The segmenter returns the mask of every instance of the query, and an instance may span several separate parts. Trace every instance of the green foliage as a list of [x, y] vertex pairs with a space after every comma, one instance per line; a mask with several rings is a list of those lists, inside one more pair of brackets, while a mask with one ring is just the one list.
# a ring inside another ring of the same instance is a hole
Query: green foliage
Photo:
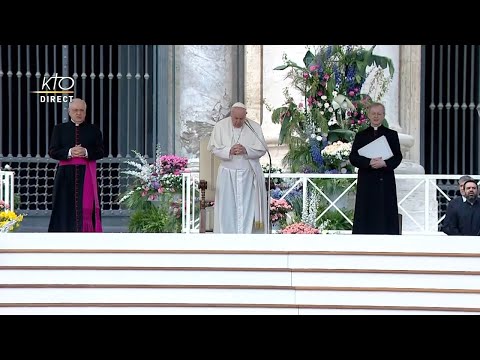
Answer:
[[14, 196], [14, 210], [19, 210], [21, 205], [21, 197], [19, 193], [15, 193]]
[[298, 138], [292, 138], [291, 143], [290, 141], [291, 146], [289, 151], [282, 160], [282, 164], [290, 169], [294, 173], [298, 172], [302, 172], [305, 164], [311, 164], [311, 169], [314, 171], [318, 170], [318, 168], [314, 162], [313, 162], [309, 144], [302, 140]]
[[[326, 213], [318, 220], [316, 225], [323, 230], [350, 230], [353, 228], [350, 224], [342, 215], [342, 214], [335, 209], [335, 211], [329, 211]], [[353, 222], [354, 209], [347, 210], [342, 209], [346, 216]]]
[[[318, 178], [316, 179], [312, 179], [313, 183], [326, 194], [340, 194], [356, 179], [352, 179], [346, 178], [348, 179], [334, 178], [328, 178], [322, 179]], [[355, 191], [355, 185], [349, 192]]]
[[[297, 104], [286, 88], [284, 92], [286, 102], [281, 106], [272, 110], [272, 123], [281, 124], [279, 136], [279, 144], [288, 144], [289, 151], [284, 159], [283, 164], [289, 167], [292, 172], [298, 172], [305, 168], [317, 172], [325, 172], [332, 167], [322, 161], [320, 151], [328, 145], [337, 141], [352, 142], [356, 133], [368, 127], [367, 110], [372, 100], [371, 95], [362, 93], [362, 87], [373, 68], [373, 78], [374, 88], [379, 90], [375, 101], [380, 101], [380, 97], [386, 92], [394, 72], [393, 62], [389, 58], [373, 54], [375, 45], [368, 50], [360, 46], [342, 45], [322, 45], [313, 52], [308, 50], [303, 59], [303, 67], [284, 57], [284, 64], [274, 69], [282, 71], [288, 70], [287, 78], [291, 80], [291, 88], [304, 96], [304, 101]], [[390, 76], [386, 78], [383, 74], [383, 70], [388, 68]]]
[[172, 215], [166, 206], [157, 207], [153, 205], [148, 208], [137, 209], [132, 215], [129, 224], [129, 232], [142, 233], [162, 233], [181, 232], [181, 223], [178, 218]]
[[[141, 195], [143, 194], [139, 191], [133, 191], [130, 196], [129, 196], [122, 202], [122, 206], [123, 206], [128, 209], [137, 210], [146, 210], [151, 208], [152, 207], [152, 203], [144, 196]], [[123, 196], [127, 193], [120, 195]]]
[[298, 196], [293, 197], [289, 198], [288, 203], [292, 206], [293, 210], [290, 213], [291, 219], [288, 219], [288, 216], [287, 218], [287, 222], [292, 223], [297, 222], [301, 222], [303, 211], [303, 202], [302, 197]]

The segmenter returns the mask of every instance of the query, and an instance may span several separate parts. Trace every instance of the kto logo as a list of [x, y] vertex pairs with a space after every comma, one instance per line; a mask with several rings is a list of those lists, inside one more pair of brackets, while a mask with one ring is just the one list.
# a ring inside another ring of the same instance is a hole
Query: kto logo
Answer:
[[56, 73], [51, 76], [47, 78], [43, 77], [42, 87], [40, 91], [32, 91], [32, 93], [41, 94], [46, 94], [40, 96], [40, 102], [44, 103], [47, 102], [52, 102], [56, 103], [61, 102], [71, 102], [73, 99], [73, 95], [54, 95], [57, 94], [72, 94], [75, 92], [71, 90], [75, 84], [75, 80], [71, 77], [64, 77], [58, 76], [58, 73]]

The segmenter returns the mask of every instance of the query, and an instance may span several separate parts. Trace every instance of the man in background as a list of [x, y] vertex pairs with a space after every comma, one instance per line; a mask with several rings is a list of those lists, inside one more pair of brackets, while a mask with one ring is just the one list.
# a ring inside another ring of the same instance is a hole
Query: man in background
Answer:
[[451, 201], [448, 206], [446, 216], [443, 222], [442, 231], [449, 235], [463, 235], [476, 236], [480, 235], [480, 201], [478, 198], [478, 188], [477, 181], [473, 179], [470, 179], [465, 181], [463, 185], [464, 191], [463, 197], [465, 198], [465, 201], [461, 198], [455, 201]]

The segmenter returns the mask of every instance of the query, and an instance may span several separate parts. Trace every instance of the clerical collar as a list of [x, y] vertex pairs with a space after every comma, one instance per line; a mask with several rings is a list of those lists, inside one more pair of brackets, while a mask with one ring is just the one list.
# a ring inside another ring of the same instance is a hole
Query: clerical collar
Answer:
[[374, 130], [378, 130], [378, 128], [382, 125], [376, 126], [376, 127], [372, 125], [372, 127]]
[[82, 124], [84, 122], [80, 123], [76, 123], [71, 119], [70, 119], [72, 123], [76, 126], [78, 126]]

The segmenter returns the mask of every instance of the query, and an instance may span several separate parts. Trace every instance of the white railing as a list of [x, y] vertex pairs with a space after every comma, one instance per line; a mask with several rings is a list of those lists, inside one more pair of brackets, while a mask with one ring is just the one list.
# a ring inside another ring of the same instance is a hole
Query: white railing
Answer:
[[200, 202], [200, 191], [198, 186], [199, 182], [199, 172], [195, 173], [184, 173], [182, 179], [182, 232], [184, 233], [199, 232], [200, 216], [199, 206]]
[[[452, 200], [439, 185], [440, 181], [450, 182], [450, 187], [457, 192], [459, 175], [449, 175], [437, 174], [433, 175], [395, 174], [397, 189], [397, 197], [399, 213], [403, 214], [403, 234], [417, 234], [438, 233], [438, 227], [446, 215], [439, 216], [438, 205], [440, 199], [444, 198], [446, 202]], [[284, 198], [296, 188], [301, 187], [309, 191], [302, 191], [302, 205], [304, 212], [308, 207], [307, 198], [309, 192], [315, 191], [328, 202], [328, 206], [317, 216], [316, 220], [322, 219], [329, 210], [333, 208], [352, 226], [352, 221], [345, 213], [344, 208], [337, 205], [340, 200], [350, 195], [350, 199], [354, 198], [357, 180], [357, 174], [302, 174], [298, 173], [290, 174], [277, 173], [271, 175], [271, 179], [280, 178], [289, 185], [283, 189], [281, 198]], [[199, 173], [184, 174], [183, 181], [183, 202], [191, 206], [182, 206], [182, 232], [189, 233], [199, 232], [199, 202], [200, 192], [198, 188]], [[332, 195], [327, 193], [324, 188], [320, 188], [312, 181], [315, 179], [353, 179], [353, 181], [344, 188], [341, 193]], [[352, 231], [331, 230], [330, 232], [348, 233]], [[473, 179], [480, 180], [480, 175], [472, 175]], [[186, 192], [187, 184], [190, 190]]]
[[9, 205], [10, 209], [13, 210], [14, 208], [14, 171], [0, 171], [0, 200], [4, 201], [4, 203]]

